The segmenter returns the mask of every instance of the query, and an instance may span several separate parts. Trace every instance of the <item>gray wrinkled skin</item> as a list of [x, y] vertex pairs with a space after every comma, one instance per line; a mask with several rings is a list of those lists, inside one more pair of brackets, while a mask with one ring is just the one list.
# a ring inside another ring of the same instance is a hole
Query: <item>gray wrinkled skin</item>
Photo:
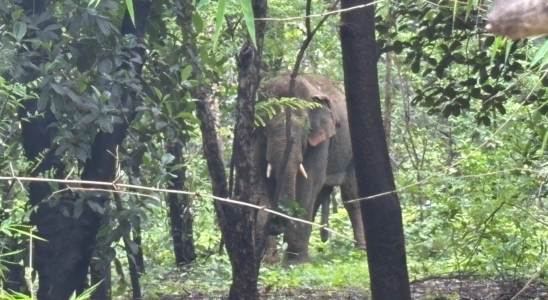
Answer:
[[492, 8], [487, 17], [488, 19], [486, 27], [487, 31], [495, 34], [507, 36], [514, 40], [533, 35], [548, 34], [548, 1], [542, 0], [498, 0]]

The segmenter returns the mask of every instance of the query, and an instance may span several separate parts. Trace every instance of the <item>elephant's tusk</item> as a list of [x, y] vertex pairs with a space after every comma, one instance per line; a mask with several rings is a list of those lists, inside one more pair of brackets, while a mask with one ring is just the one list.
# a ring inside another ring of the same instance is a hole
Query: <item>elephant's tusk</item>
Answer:
[[305, 177], [305, 179], [309, 178], [307, 176], [307, 174], [303, 165], [301, 163], [300, 165], [300, 170], [301, 174]]
[[267, 170], [266, 174], [267, 178], [269, 178], [271, 174], [272, 167], [270, 163], [269, 162], [267, 166]]

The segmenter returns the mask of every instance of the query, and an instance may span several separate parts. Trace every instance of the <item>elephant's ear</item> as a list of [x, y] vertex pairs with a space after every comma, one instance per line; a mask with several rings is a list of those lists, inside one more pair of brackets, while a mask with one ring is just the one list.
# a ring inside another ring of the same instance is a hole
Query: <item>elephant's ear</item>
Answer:
[[[315, 109], [309, 111], [310, 129], [308, 136], [308, 141], [311, 146], [315, 146], [327, 139], [333, 136], [336, 132], [337, 122], [334, 117], [329, 108], [324, 107]], [[326, 101], [329, 103], [329, 100]]]

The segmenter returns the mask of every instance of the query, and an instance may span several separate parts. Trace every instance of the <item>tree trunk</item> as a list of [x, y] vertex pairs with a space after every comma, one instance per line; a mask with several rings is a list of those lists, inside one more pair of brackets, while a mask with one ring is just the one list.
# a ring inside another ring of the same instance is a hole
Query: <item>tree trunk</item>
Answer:
[[139, 253], [135, 254], [135, 258], [136, 268], [139, 275], [139, 278], [144, 272], [144, 256], [142, 248], [141, 222], [141, 218], [137, 216], [136, 220], [137, 220], [136, 224], [133, 224], [134, 228], [133, 239], [134, 243], [138, 246], [138, 252]]
[[[29, 185], [30, 189], [30, 204], [39, 206], [37, 212], [31, 215], [31, 223], [38, 227], [38, 235], [49, 242], [35, 242], [35, 266], [39, 275], [40, 287], [38, 291], [38, 300], [53, 300], [68, 299], [73, 292], [81, 293], [87, 285], [87, 275], [96, 236], [103, 216], [92, 210], [89, 206], [85, 205], [82, 213], [78, 219], [63, 215], [59, 206], [51, 207], [42, 200], [48, 197], [52, 191], [47, 183], [34, 182]], [[110, 181], [114, 173], [115, 165], [115, 158], [109, 153], [116, 153], [116, 149], [125, 138], [126, 132], [133, 115], [129, 113], [121, 117], [129, 122], [116, 124], [112, 133], [99, 132], [92, 145], [92, 157], [86, 163], [82, 176], [82, 180]], [[46, 122], [47, 118], [38, 118], [36, 123], [34, 117], [32, 123], [22, 122], [25, 152], [28, 158], [32, 159], [39, 153], [49, 147], [50, 138], [42, 133], [46, 131], [47, 124], [37, 124]], [[135, 28], [127, 12], [123, 19], [121, 34], [133, 34], [142, 40], [150, 3], [144, 0], [134, 0], [136, 26]], [[37, 176], [49, 170], [55, 170], [55, 178], [64, 178], [64, 166], [56, 155], [54, 146], [49, 152], [38, 168], [33, 172], [32, 176]], [[63, 199], [68, 211], [72, 210], [75, 196], [70, 199]], [[135, 95], [129, 95], [125, 92], [123, 102], [129, 97], [136, 99]], [[141, 72], [142, 66], [135, 64], [137, 74]], [[108, 295], [102, 295], [100, 299], [107, 299]], [[144, 48], [140, 54], [144, 57]], [[102, 198], [103, 203], [109, 198]]]
[[[365, 197], [395, 190], [395, 186], [384, 132], [377, 74], [377, 64], [379, 53], [375, 40], [375, 10], [373, 4], [363, 8], [355, 9], [341, 14], [341, 42], [348, 114], [353, 151], [355, 159], [359, 196]], [[362, 215], [365, 229], [372, 296], [374, 300], [395, 299], [411, 299], [406, 264], [406, 259], [401, 210], [397, 194], [393, 193], [388, 195], [361, 202]], [[342, 0], [342, 9], [371, 4], [372, 0]]]
[[[130, 232], [122, 236], [123, 241], [129, 268], [131, 286], [132, 286], [132, 300], [138, 300], [142, 299], [139, 280], [140, 274], [137, 260], [138, 252], [134, 253], [130, 245], [131, 240]], [[123, 211], [124, 209], [122, 201], [120, 194], [115, 193], [113, 195], [117, 211]], [[127, 219], [122, 221], [121, 227], [132, 228], [132, 225]]]
[[[236, 136], [234, 148], [236, 152], [234, 161], [235, 165], [236, 175], [234, 194], [234, 198], [243, 202], [251, 202], [252, 182], [252, 170], [254, 118], [254, 112], [255, 100], [260, 80], [261, 53], [266, 22], [256, 21], [256, 36], [258, 49], [254, 48], [249, 38], [244, 44], [238, 56], [238, 94], [236, 126], [235, 128]], [[225, 212], [225, 221], [226, 226], [223, 231], [227, 250], [232, 264], [233, 283], [230, 290], [229, 299], [258, 299], [258, 292], [257, 288], [260, 263], [264, 254], [266, 237], [255, 237], [255, 230], [256, 210], [245, 207], [222, 205]], [[267, 0], [253, 0], [252, 4], [255, 18], [262, 18], [266, 16]], [[233, 230], [233, 228], [241, 228], [241, 230]]]
[[111, 290], [112, 286], [111, 281], [111, 266], [109, 258], [105, 256], [103, 252], [96, 249], [93, 253], [93, 256], [98, 258], [97, 262], [92, 262], [90, 265], [90, 277], [91, 285], [93, 286], [102, 281], [104, 281], [95, 289], [90, 298], [92, 300], [111, 300]]
[[[234, 160], [236, 172], [235, 191], [236, 199], [247, 202], [251, 201], [252, 141], [254, 114], [254, 104], [259, 82], [260, 58], [260, 51], [264, 37], [265, 23], [261, 21], [256, 21], [256, 38], [259, 49], [254, 49], [249, 39], [243, 46], [238, 57], [239, 76], [238, 99], [237, 107], [235, 148], [237, 152]], [[256, 211], [242, 206], [225, 204], [216, 201], [215, 206], [221, 230], [232, 265], [233, 282], [229, 294], [229, 299], [258, 299], [257, 283], [258, 279], [259, 261], [256, 254], [254, 230]], [[201, 122], [201, 128], [204, 151], [212, 182], [213, 195], [224, 198], [228, 197], [228, 186], [220, 147], [218, 142], [213, 113], [211, 105], [207, 100], [206, 88], [200, 85], [190, 90], [192, 98], [199, 99], [196, 103], [197, 115]], [[190, 35], [193, 31], [191, 20], [193, 5], [188, 0], [183, 10], [184, 17], [183, 26], [185, 33]], [[266, 0], [252, 0], [253, 11], [256, 18], [265, 17], [267, 5]], [[198, 61], [190, 51], [187, 55], [198, 77], [202, 75], [202, 69]]]
[[[171, 233], [173, 241], [175, 260], [177, 265], [182, 265], [187, 264], [195, 260], [196, 256], [193, 241], [193, 231], [192, 224], [193, 220], [190, 211], [190, 198], [188, 195], [168, 194], [167, 198], [169, 209], [169, 215], [171, 223]], [[173, 172], [177, 177], [170, 180], [170, 189], [180, 190], [184, 190], [186, 166]], [[167, 145], [167, 152], [175, 157], [171, 164], [175, 165], [183, 163], [182, 152], [182, 147], [179, 141]]]

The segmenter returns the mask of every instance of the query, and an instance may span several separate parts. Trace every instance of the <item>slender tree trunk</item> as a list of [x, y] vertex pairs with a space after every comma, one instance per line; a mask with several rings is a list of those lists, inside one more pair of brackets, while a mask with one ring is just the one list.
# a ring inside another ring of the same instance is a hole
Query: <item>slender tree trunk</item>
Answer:
[[[175, 260], [177, 265], [183, 265], [194, 261], [196, 257], [193, 240], [192, 216], [190, 212], [190, 197], [186, 195], [172, 194], [168, 194], [167, 198], [169, 209], [169, 215], [171, 223], [171, 233], [173, 241]], [[182, 146], [179, 141], [175, 141], [167, 146], [167, 152], [174, 156], [173, 165], [183, 164], [182, 151]], [[171, 189], [180, 190], [184, 190], [186, 166], [173, 172], [177, 177], [170, 180]]]
[[[258, 49], [254, 48], [249, 38], [244, 44], [238, 56], [238, 90], [237, 115], [235, 131], [236, 135], [236, 143], [234, 147], [236, 154], [234, 159], [236, 174], [234, 198], [243, 202], [251, 202], [252, 182], [252, 172], [253, 168], [252, 161], [253, 153], [254, 109], [257, 91], [259, 87], [260, 79], [261, 55], [266, 22], [256, 20], [256, 37]], [[262, 236], [255, 236], [255, 224], [257, 211], [243, 206], [238, 207], [225, 205], [224, 209], [234, 212], [225, 216], [225, 221], [227, 226], [223, 232], [225, 239], [227, 251], [231, 259], [233, 279], [233, 283], [230, 290], [229, 299], [258, 299], [258, 292], [257, 288], [260, 262], [264, 256], [266, 237]], [[251, 0], [255, 18], [266, 18], [267, 0]], [[236, 231], [231, 228], [242, 228]]]
[[[93, 286], [102, 281], [102, 283], [95, 289], [90, 298], [92, 300], [112, 300], [111, 293], [112, 286], [111, 275], [111, 260], [114, 258], [108, 256], [115, 252], [111, 247], [111, 243], [107, 243], [105, 240], [106, 236], [96, 239], [95, 248], [92, 255], [92, 258], [89, 269], [91, 285]], [[105, 216], [101, 222], [101, 226], [108, 224], [110, 220], [109, 218], [110, 210], [108, 204], [105, 210]]]
[[138, 246], [138, 252], [135, 256], [135, 260], [137, 271], [139, 275], [139, 278], [144, 272], [144, 256], [142, 248], [141, 222], [140, 216], [136, 218], [137, 221], [135, 225], [134, 223], [134, 230], [133, 239], [134, 243]]
[[[236, 153], [234, 161], [236, 172], [235, 188], [234, 193], [236, 199], [247, 202], [251, 201], [252, 141], [254, 114], [254, 104], [259, 82], [260, 58], [260, 51], [264, 37], [265, 23], [261, 21], [256, 21], [256, 38], [259, 49], [255, 49], [249, 40], [245, 43], [240, 52], [238, 58], [239, 75], [236, 134]], [[225, 204], [216, 202], [215, 206], [221, 230], [232, 265], [233, 282], [229, 294], [229, 299], [258, 299], [257, 284], [258, 280], [259, 260], [256, 253], [263, 253], [256, 250], [254, 228], [256, 216], [256, 211], [242, 206]], [[196, 103], [197, 115], [200, 120], [204, 152], [207, 162], [212, 182], [212, 189], [215, 196], [226, 198], [229, 194], [228, 187], [221, 150], [218, 143], [214, 117], [211, 105], [207, 100], [206, 87], [199, 85], [190, 91], [193, 98], [198, 99]], [[191, 19], [193, 5], [188, 0], [183, 11], [185, 18], [183, 22], [183, 28], [186, 34], [192, 35], [193, 30]], [[266, 16], [267, 0], [252, 0], [252, 5], [255, 17], [260, 18]], [[190, 61], [198, 78], [202, 77], [202, 68], [190, 49], [187, 54]]]
[[[358, 187], [360, 198], [396, 190], [394, 182], [383, 125], [379, 94], [379, 87], [377, 73], [377, 63], [379, 55], [375, 40], [375, 12], [373, 4], [364, 8], [356, 9], [341, 13], [341, 40], [348, 113], [353, 152], [355, 158]], [[385, 196], [361, 202], [362, 215], [366, 234], [367, 252], [373, 300], [393, 299], [411, 299], [406, 264], [406, 259], [401, 210], [397, 194], [393, 193]], [[371, 4], [372, 0], [342, 0], [342, 9], [362, 5]]]
[[[131, 239], [129, 231], [128, 234], [122, 237], [124, 243], [124, 247], [128, 263], [130, 275], [130, 280], [132, 288], [132, 300], [138, 300], [142, 299], [139, 279], [140, 275], [139, 270], [137, 259], [138, 252], [134, 253], [130, 245]], [[121, 211], [124, 209], [122, 201], [120, 194], [115, 193], [113, 195], [117, 211]], [[127, 219], [121, 222], [126, 223], [120, 225], [127, 228], [131, 228], [132, 226]]]

